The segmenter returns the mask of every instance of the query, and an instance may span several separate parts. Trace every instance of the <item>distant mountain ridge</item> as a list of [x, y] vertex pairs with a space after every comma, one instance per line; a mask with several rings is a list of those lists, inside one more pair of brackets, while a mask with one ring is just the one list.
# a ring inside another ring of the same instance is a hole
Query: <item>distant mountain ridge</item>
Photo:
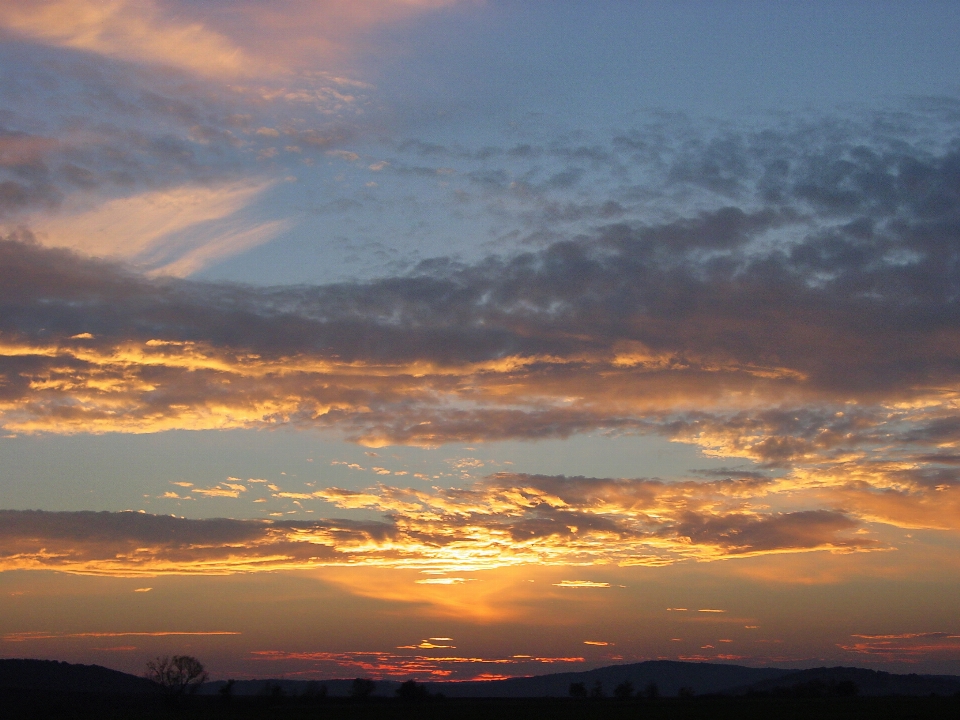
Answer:
[[[655, 683], [660, 696], [676, 696], [683, 687], [697, 695], [742, 695], [753, 693], [811, 692], [855, 687], [858, 694], [866, 696], [903, 695], [912, 696], [960, 694], [960, 676], [900, 674], [851, 667], [815, 668], [800, 670], [777, 668], [752, 668], [738, 665], [665, 661], [647, 661], [633, 664], [608, 666], [592, 670], [488, 681], [444, 682], [425, 682], [431, 693], [442, 693], [448, 697], [507, 698], [566, 697], [572, 683], [583, 683], [589, 691], [598, 685], [606, 696], [611, 695], [616, 686], [628, 680], [636, 693]], [[0, 659], [0, 690], [20, 690], [134, 695], [157, 692], [157, 685], [143, 678], [95, 665], [80, 665], [48, 660]], [[230, 690], [237, 696], [267, 694], [277, 688], [286, 696], [317, 694], [323, 686], [330, 696], [347, 696], [353, 681], [349, 679], [314, 681], [277, 679], [237, 680]], [[401, 683], [395, 680], [377, 681], [375, 696], [392, 696]], [[205, 684], [199, 692], [206, 695], [216, 693], [227, 683], [216, 681]]]

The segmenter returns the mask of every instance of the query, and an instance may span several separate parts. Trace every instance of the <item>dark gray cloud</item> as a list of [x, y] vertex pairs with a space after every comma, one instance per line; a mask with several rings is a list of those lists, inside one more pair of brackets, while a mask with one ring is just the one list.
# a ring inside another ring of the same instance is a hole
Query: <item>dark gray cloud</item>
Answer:
[[[760, 518], [744, 515], [728, 515], [720, 518], [695, 516], [683, 519], [674, 531], [696, 544], [706, 541], [717, 544], [732, 555], [745, 554], [767, 551], [802, 550], [822, 547], [826, 538], [833, 538], [838, 533], [859, 527], [856, 521], [840, 512], [824, 510], [815, 510], [787, 513]], [[837, 542], [839, 547], [862, 548], [873, 543], [847, 540]]]

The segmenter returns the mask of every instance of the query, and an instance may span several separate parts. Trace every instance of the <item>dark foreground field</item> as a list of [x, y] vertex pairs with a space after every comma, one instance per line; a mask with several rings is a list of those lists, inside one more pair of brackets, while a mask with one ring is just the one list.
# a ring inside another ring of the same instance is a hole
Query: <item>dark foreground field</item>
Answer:
[[172, 702], [156, 697], [116, 696], [10, 691], [0, 694], [0, 717], [5, 720], [36, 719], [119, 720], [128, 718], [188, 720], [252, 720], [256, 719], [299, 720], [315, 719], [346, 720], [524, 720], [543, 717], [553, 720], [659, 720], [715, 719], [748, 720], [790, 720], [796, 718], [885, 720], [922, 718], [959, 720], [960, 716], [960, 698], [928, 697], [918, 698], [900, 697], [840, 698], [727, 697], [620, 701], [612, 699], [470, 699], [462, 698], [434, 699], [417, 702], [375, 698], [365, 701], [330, 698], [321, 700], [292, 698], [235, 697], [225, 701], [214, 697], [191, 697]]

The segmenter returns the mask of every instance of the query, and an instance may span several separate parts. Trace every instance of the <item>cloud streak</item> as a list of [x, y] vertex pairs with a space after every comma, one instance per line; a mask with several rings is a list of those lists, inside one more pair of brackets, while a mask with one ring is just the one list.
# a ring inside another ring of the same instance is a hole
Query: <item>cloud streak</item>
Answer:
[[215, 258], [221, 259], [266, 242], [284, 229], [286, 222], [274, 221], [236, 228], [238, 221], [227, 222], [267, 188], [271, 183], [232, 182], [218, 187], [186, 186], [144, 193], [132, 197], [111, 200], [96, 208], [72, 213], [65, 208], [57, 215], [37, 219], [31, 225], [36, 236], [46, 246], [70, 248], [86, 255], [126, 261], [153, 274], [184, 276], [196, 271]]
[[585, 662], [583, 657], [542, 657], [528, 656], [498, 657], [410, 655], [381, 651], [323, 652], [304, 652], [273, 650], [257, 650], [252, 653], [256, 660], [271, 662], [307, 662], [311, 668], [302, 672], [308, 674], [326, 671], [342, 672], [347, 669], [358, 671], [376, 678], [405, 678], [416, 677], [425, 680], [471, 680], [496, 679], [509, 676], [493, 675], [481, 672], [487, 666], [497, 669], [508, 665], [513, 672], [533, 668], [541, 672], [544, 665], [579, 663]]
[[7, 642], [23, 642], [39, 640], [47, 640], [127, 637], [157, 637], [180, 636], [214, 636], [241, 635], [239, 631], [179, 631], [103, 632], [63, 633], [35, 632], [31, 631], [10, 633], [0, 636], [0, 640]]

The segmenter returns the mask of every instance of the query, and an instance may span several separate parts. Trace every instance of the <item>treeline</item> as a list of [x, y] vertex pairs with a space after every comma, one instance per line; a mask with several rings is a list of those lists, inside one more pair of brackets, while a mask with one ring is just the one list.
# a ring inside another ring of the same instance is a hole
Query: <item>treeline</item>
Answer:
[[[775, 687], [769, 690], [750, 690], [742, 694], [748, 697], [810, 698], [845, 698], [854, 697], [859, 694], [859, 686], [851, 680], [825, 680], [816, 678], [808, 681], [796, 683], [792, 685]], [[651, 681], [641, 690], [635, 691], [632, 682], [625, 680], [613, 688], [612, 697], [617, 700], [624, 701], [633, 699], [654, 701], [661, 697], [657, 683]], [[569, 687], [569, 697], [577, 699], [601, 699], [606, 697], [602, 681], [597, 680], [588, 690], [587, 684], [583, 682], [572, 682]], [[676, 695], [678, 699], [691, 699], [697, 695], [691, 687], [681, 687]], [[727, 697], [723, 692], [709, 694], [707, 697]], [[960, 697], [960, 691], [955, 696]]]

